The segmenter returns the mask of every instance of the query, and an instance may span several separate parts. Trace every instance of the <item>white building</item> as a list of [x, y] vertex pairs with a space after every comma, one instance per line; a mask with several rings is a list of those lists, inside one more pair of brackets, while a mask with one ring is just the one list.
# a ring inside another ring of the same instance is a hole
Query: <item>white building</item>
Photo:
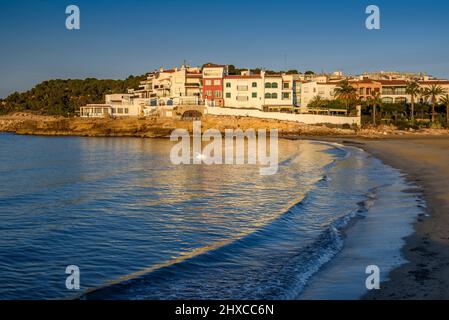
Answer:
[[335, 98], [335, 89], [338, 85], [338, 83], [330, 82], [320, 82], [315, 81], [311, 82], [306, 82], [301, 84], [301, 107], [303, 111], [308, 105], [315, 97], [319, 97], [323, 99], [327, 99], [331, 100]]
[[166, 70], [162, 68], [155, 72], [149, 73], [149, 74], [146, 80], [141, 82], [139, 90], [133, 90], [132, 93], [143, 99], [148, 99], [152, 100], [148, 104], [153, 106], [160, 105], [194, 104], [200, 103], [202, 90], [202, 73], [201, 68], [182, 65], [180, 68], [174, 68]]
[[232, 108], [255, 109], [267, 111], [283, 111], [285, 110], [292, 111], [296, 100], [296, 86], [297, 82], [294, 75], [271, 74], [267, 74], [263, 71], [259, 74], [251, 74], [248, 70], [240, 75], [230, 75], [224, 77], [224, 86], [223, 90], [224, 98], [224, 106]]

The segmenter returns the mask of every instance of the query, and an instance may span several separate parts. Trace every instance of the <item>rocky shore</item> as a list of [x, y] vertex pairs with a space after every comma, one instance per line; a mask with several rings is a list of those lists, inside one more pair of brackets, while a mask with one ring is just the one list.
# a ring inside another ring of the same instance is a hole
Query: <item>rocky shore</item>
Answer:
[[[149, 137], [150, 138], [169, 137], [172, 131], [178, 128], [182, 128], [192, 131], [193, 122], [166, 118], [132, 118], [132, 117], [117, 119], [89, 118], [70, 118], [34, 115], [22, 113], [18, 113], [0, 117], [0, 131], [26, 135], [95, 136]], [[292, 122], [260, 119], [245, 117], [223, 116], [214, 116], [208, 115], [201, 120], [203, 130], [213, 128], [224, 132], [225, 129], [279, 129], [279, 136], [304, 135], [341, 135], [346, 136], [355, 134], [355, 130], [323, 126], [313, 126]]]
[[[10, 132], [25, 135], [73, 136], [128, 137], [158, 138], [169, 137], [172, 131], [178, 128], [182, 128], [192, 131], [192, 121], [185, 121], [168, 118], [132, 118], [132, 117], [117, 119], [89, 118], [71, 118], [37, 115], [25, 113], [16, 113], [8, 115], [0, 116], [0, 132]], [[439, 130], [401, 131], [389, 126], [360, 129], [321, 125], [307, 125], [302, 123], [246, 117], [228, 116], [216, 116], [208, 115], [202, 118], [202, 130], [213, 128], [224, 132], [225, 129], [240, 129], [244, 130], [251, 129], [279, 129], [279, 137], [306, 136], [336, 136], [370, 138], [386, 138], [390, 136], [411, 135], [449, 135], [449, 130]]]

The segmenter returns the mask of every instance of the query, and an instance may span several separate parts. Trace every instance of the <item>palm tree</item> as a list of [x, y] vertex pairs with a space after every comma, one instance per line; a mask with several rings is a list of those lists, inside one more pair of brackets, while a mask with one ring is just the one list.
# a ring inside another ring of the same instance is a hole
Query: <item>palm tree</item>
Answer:
[[425, 111], [424, 104], [428, 105], [426, 104], [428, 103], [424, 103], [424, 100], [426, 100], [426, 92], [425, 88], [420, 87], [418, 94], [420, 98], [420, 99], [421, 119], [424, 119], [424, 113]]
[[425, 97], [430, 98], [432, 107], [432, 118], [431, 122], [434, 123], [435, 121], [435, 106], [437, 101], [437, 97], [445, 93], [445, 90], [440, 86], [434, 84], [425, 89], [424, 94]]
[[368, 97], [367, 98], [367, 102], [372, 105], [373, 109], [373, 124], [376, 125], [376, 112], [377, 106], [381, 106], [382, 101], [381, 99], [381, 95], [379, 91], [372, 91], [370, 96]]
[[448, 94], [444, 95], [444, 96], [440, 98], [440, 102], [444, 105], [446, 106], [447, 120], [447, 125], [449, 128], [449, 94]]
[[350, 100], [353, 100], [357, 98], [357, 89], [352, 86], [351, 85], [347, 79], [345, 79], [339, 83], [339, 86], [335, 88], [334, 92], [336, 97], [345, 101], [346, 110], [348, 111], [349, 107], [349, 104]]
[[420, 96], [421, 90], [419, 85], [416, 81], [412, 81], [407, 84], [406, 91], [407, 94], [411, 95], [411, 123], [413, 126], [415, 119], [414, 120], [415, 103], [415, 99], [419, 94]]

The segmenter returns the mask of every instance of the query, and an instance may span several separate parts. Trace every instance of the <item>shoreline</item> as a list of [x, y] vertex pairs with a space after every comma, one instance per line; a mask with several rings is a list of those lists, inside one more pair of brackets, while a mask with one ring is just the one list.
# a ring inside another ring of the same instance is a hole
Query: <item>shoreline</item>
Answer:
[[427, 205], [427, 208], [423, 208], [429, 217], [419, 216], [413, 226], [414, 232], [405, 238], [405, 244], [401, 250], [402, 256], [408, 261], [389, 273], [389, 279], [381, 282], [381, 289], [367, 293], [361, 299], [374, 300], [382, 300], [393, 299], [397, 300], [414, 299], [449, 299], [449, 165], [449, 139], [445, 137], [411, 137], [407, 136], [385, 139], [336, 138], [308, 137], [304, 139], [335, 142], [360, 148], [380, 160], [385, 164], [397, 169], [404, 173], [406, 180], [418, 186]]
[[[295, 140], [310, 140], [339, 143], [345, 145], [359, 147], [385, 164], [401, 171], [407, 180], [420, 187], [424, 199], [427, 205], [425, 209], [429, 217], [419, 216], [413, 226], [414, 232], [404, 239], [405, 243], [401, 250], [402, 255], [408, 262], [389, 272], [389, 280], [381, 282], [381, 290], [368, 293], [361, 299], [449, 299], [449, 136], [447, 130], [434, 134], [427, 132], [404, 133], [396, 131], [392, 133], [378, 132], [374, 134], [359, 134], [349, 129], [330, 128], [325, 126], [311, 126], [295, 123], [256, 119], [244, 117], [206, 117], [203, 128], [229, 128], [240, 129], [255, 128], [268, 129], [281, 126], [280, 138]], [[11, 116], [0, 116], [0, 132], [27, 135], [62, 136], [166, 138], [172, 130], [179, 127], [188, 128], [192, 126], [192, 121], [141, 119], [72, 119], [41, 116], [20, 116], [16, 119], [11, 119]], [[123, 127], [130, 124], [129, 128]]]
[[[337, 164], [337, 171], [358, 167], [364, 179], [356, 179], [355, 185], [365, 185], [361, 195], [363, 199], [357, 200], [358, 209], [350, 215], [347, 224], [338, 229], [343, 242], [341, 250], [314, 275], [307, 284], [297, 299], [302, 300], [359, 300], [366, 294], [365, 281], [368, 275], [364, 272], [367, 266], [375, 265], [379, 268], [381, 281], [387, 279], [390, 272], [407, 262], [401, 253], [401, 249], [405, 243], [404, 238], [413, 233], [413, 224], [418, 217], [426, 214], [421, 206], [416, 206], [417, 199], [421, 199], [420, 190], [409, 182], [399, 170], [388, 165], [359, 147], [337, 144], [349, 152], [349, 157]], [[353, 195], [362, 190], [355, 188]], [[352, 181], [344, 189], [351, 188]], [[329, 179], [334, 180], [330, 171]]]
[[[135, 117], [113, 118], [86, 118], [36, 115], [27, 113], [17, 113], [0, 116], [0, 132], [14, 133], [21, 135], [56, 136], [105, 137], [168, 138], [175, 129], [185, 129], [193, 133], [193, 120], [183, 120], [172, 118], [143, 118]], [[399, 130], [392, 126], [381, 126], [374, 128], [359, 128], [326, 124], [307, 125], [299, 122], [257, 118], [245, 116], [226, 116], [206, 115], [200, 120], [202, 131], [213, 129], [223, 132], [227, 129], [236, 130], [260, 129], [264, 130], [277, 129], [279, 138], [294, 139], [301, 137], [305, 139], [321, 137], [332, 138], [388, 139], [392, 137], [405, 136], [419, 137], [424, 136], [444, 136], [449, 137], [449, 130], [441, 129], [423, 129], [412, 131]]]

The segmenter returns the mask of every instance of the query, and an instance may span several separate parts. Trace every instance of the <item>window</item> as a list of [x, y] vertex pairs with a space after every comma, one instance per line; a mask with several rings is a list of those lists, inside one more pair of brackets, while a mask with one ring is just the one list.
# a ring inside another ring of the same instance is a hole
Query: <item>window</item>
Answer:
[[215, 99], [216, 98], [221, 98], [222, 94], [221, 95], [221, 91], [218, 91], [218, 90], [214, 92]]
[[210, 90], [206, 90], [206, 96], [208, 97], [212, 96], [212, 91]]
[[265, 82], [265, 88], [271, 88], [271, 83], [267, 82], [266, 84]]
[[205, 83], [206, 85], [210, 86], [212, 83], [212, 81], [210, 80], [206, 80]]
[[399, 87], [395, 89], [395, 94], [398, 95], [405, 95], [406, 93], [406, 88], [404, 87]]
[[129, 113], [129, 109], [127, 108], [125, 108], [124, 111], [125, 114], [128, 114]]
[[237, 88], [238, 91], [248, 91], [248, 86], [244, 85], [238, 85]]
[[290, 99], [290, 93], [286, 92], [284, 93], [283, 94], [283, 99]]
[[217, 80], [219, 79], [215, 80], [214, 81], [214, 85], [218, 86], [221, 85], [221, 80]]
[[283, 88], [285, 89], [289, 89], [290, 86], [288, 82], [284, 82], [283, 84]]
[[238, 101], [248, 101], [248, 96], [237, 96], [236, 99]]
[[118, 108], [117, 111], [118, 114], [123, 114], [123, 108]]
[[231, 93], [226, 93], [226, 98], [231, 98]]
[[272, 99], [277, 99], [278, 97], [277, 93], [272, 93], [271, 96]]
[[231, 88], [231, 83], [227, 82], [226, 85], [227, 88]]
[[257, 98], [257, 93], [255, 92], [252, 93], [252, 98]]
[[253, 88], [256, 88], [257, 86], [257, 82], [253, 82], [252, 85]]
[[265, 95], [265, 99], [271, 99], [271, 94], [270, 93], [266, 93]]
[[394, 93], [393, 88], [389, 87], [384, 87], [386, 88], [382, 88], [382, 95], [393, 95]]
[[271, 88], [278, 88], [278, 83], [274, 82], [271, 84]]

